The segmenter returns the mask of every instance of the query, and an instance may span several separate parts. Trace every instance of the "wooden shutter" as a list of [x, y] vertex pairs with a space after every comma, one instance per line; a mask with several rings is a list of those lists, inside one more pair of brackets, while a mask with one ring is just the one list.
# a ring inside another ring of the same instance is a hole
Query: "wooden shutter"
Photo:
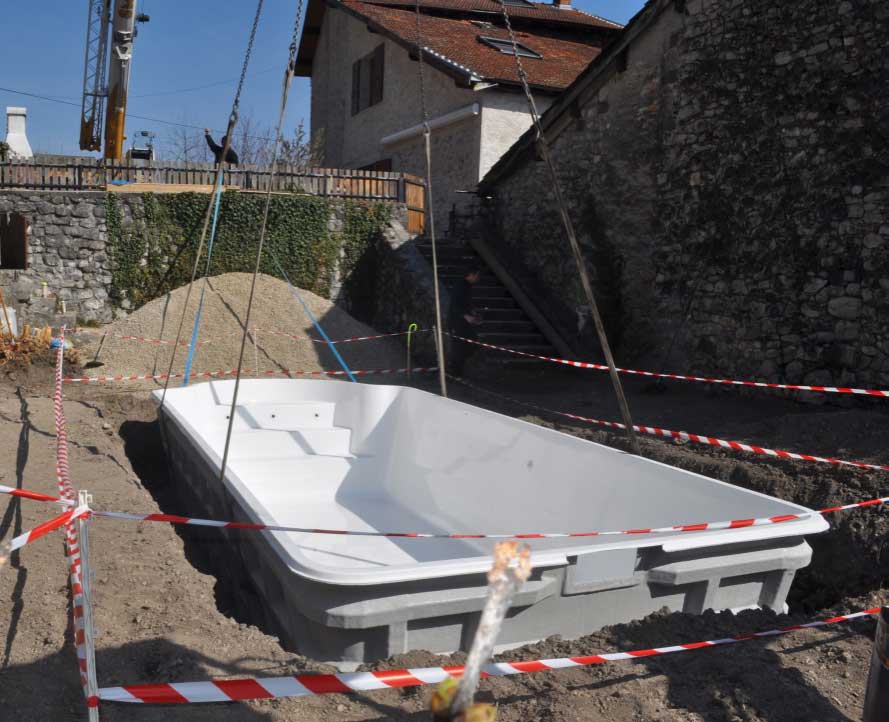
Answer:
[[351, 107], [351, 112], [353, 116], [361, 110], [360, 103], [361, 73], [362, 60], [358, 60], [353, 63], [352, 72], [352, 84]]
[[370, 103], [372, 105], [381, 102], [383, 98], [384, 76], [384, 45], [380, 44], [375, 50], [372, 56], [372, 65]]

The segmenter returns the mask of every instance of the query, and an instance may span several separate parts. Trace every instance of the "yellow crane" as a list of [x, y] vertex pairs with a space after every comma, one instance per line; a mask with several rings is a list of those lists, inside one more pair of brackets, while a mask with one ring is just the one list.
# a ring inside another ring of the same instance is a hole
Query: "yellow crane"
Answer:
[[104, 142], [104, 159], [120, 160], [123, 154], [126, 108], [134, 41], [137, 33], [136, 22], [148, 22], [149, 16], [136, 13], [136, 0], [112, 0], [100, 0], [88, 0], [88, 14], [80, 136], [80, 149], [90, 151], [102, 151]]

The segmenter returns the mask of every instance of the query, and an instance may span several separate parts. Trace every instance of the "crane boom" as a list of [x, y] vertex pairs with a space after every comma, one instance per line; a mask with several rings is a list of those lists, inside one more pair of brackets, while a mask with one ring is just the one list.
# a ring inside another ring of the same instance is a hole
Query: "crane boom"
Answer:
[[112, 43], [109, 64], [108, 102], [105, 133], [105, 151], [103, 156], [107, 159], [120, 160], [123, 154], [125, 122], [125, 117], [134, 39], [136, 34], [135, 25], [137, 20], [136, 9], [136, 0], [115, 0], [112, 25]]
[[81, 150], [96, 151], [101, 150], [105, 100], [107, 93], [105, 83], [108, 53], [107, 47], [111, 0], [89, 0], [82, 103], [80, 139]]

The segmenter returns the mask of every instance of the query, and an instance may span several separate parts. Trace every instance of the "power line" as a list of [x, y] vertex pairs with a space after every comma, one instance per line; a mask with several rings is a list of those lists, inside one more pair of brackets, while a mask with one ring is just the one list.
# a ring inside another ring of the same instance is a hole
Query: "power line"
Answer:
[[[204, 85], [167, 91], [163, 91], [131, 96], [132, 98], [136, 99], [161, 96], [180, 94], [231, 84], [238, 82], [239, 78], [231, 78]], [[253, 77], [264, 74], [278, 69], [277, 66], [273, 66], [253, 73]]]
[[[81, 108], [81, 104], [30, 92], [0, 87], [0, 92], [6, 92], [12, 94], [35, 98], [41, 100]], [[197, 130], [203, 130], [204, 126], [165, 120], [135, 114], [131, 113], [127, 113], [127, 117], [143, 120], [151, 122]], [[247, 137], [259, 140], [273, 140], [272, 136], [256, 136], [248, 135]], [[213, 130], [220, 132], [218, 128]]]

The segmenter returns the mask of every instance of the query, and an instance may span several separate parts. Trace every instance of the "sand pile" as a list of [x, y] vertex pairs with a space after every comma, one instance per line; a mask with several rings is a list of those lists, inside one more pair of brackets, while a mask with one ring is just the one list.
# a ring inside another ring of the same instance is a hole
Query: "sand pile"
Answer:
[[[256, 328], [256, 345], [248, 338], [243, 367], [247, 369], [263, 371], [272, 369], [339, 370], [340, 366], [326, 345], [313, 342], [321, 337], [286, 283], [271, 276], [260, 275], [250, 321], [251, 328]], [[103, 328], [107, 335], [97, 358], [104, 366], [86, 369], [89, 376], [132, 374], [162, 374], [167, 372], [187, 292], [186, 285], [147, 304], [130, 315]], [[236, 369], [252, 275], [245, 273], [232, 273], [208, 278], [192, 372]], [[398, 337], [337, 345], [338, 350], [352, 369], [395, 368], [405, 366], [404, 339]], [[300, 291], [304, 300], [332, 340], [377, 334], [374, 329], [356, 320], [330, 302], [308, 291]], [[185, 317], [182, 339], [186, 344], [190, 338], [203, 281], [197, 281], [194, 287]], [[83, 362], [92, 361], [99, 348], [101, 332], [78, 336], [78, 344]], [[187, 346], [180, 346], [175, 355], [174, 372], [183, 372], [186, 363]], [[172, 343], [158, 344], [124, 340], [119, 336], [137, 336], [162, 339]]]

